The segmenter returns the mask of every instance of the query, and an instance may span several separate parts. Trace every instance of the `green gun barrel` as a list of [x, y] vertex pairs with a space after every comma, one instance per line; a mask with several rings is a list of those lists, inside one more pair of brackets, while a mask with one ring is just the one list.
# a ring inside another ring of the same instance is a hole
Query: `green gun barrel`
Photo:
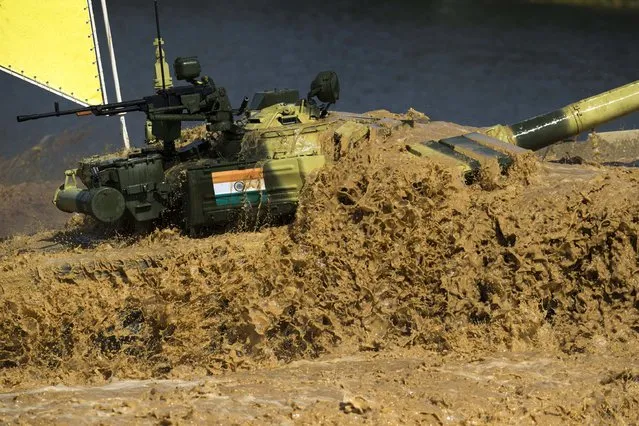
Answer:
[[588, 98], [569, 105], [563, 108], [522, 121], [508, 126], [497, 125], [487, 129], [486, 134], [526, 149], [536, 150], [579, 134], [585, 131], [612, 120], [639, 110], [639, 80], [634, 82]]
[[87, 214], [104, 223], [111, 223], [116, 221], [121, 218], [125, 210], [125, 201], [123, 195], [116, 189], [109, 187], [100, 187], [92, 189], [83, 189], [72, 186], [64, 184], [56, 192], [53, 201], [57, 208], [63, 211], [71, 213], [75, 212]]

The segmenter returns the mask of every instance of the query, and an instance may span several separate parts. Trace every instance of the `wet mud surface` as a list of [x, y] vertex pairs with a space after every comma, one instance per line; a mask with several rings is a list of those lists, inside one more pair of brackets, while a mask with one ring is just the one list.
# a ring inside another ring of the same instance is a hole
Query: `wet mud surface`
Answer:
[[228, 424], [232, 423], [279, 424], [399, 424], [403, 423], [446, 424], [464, 423], [555, 424], [568, 422], [605, 423], [621, 422], [631, 417], [639, 401], [638, 363], [605, 356], [572, 358], [531, 353], [504, 354], [460, 360], [434, 353], [404, 352], [390, 354], [364, 355], [308, 361], [298, 361], [282, 367], [189, 380], [139, 380], [117, 381], [97, 386], [51, 386], [0, 395], [0, 413], [26, 423], [63, 423], [71, 419], [75, 424], [164, 423], [184, 424], [195, 423]]
[[96, 239], [87, 225], [69, 225], [66, 229], [10, 238], [0, 242], [0, 418], [25, 423], [105, 422], [194, 423], [202, 421], [296, 423], [394, 423], [419, 421], [427, 424], [474, 423], [634, 423], [639, 411], [639, 372], [635, 354], [639, 346], [639, 244], [639, 171], [582, 160], [577, 164], [543, 163], [531, 153], [518, 158], [507, 177], [486, 170], [479, 182], [467, 187], [455, 171], [405, 152], [405, 144], [462, 133], [466, 129], [447, 123], [433, 123], [375, 133], [316, 175], [305, 189], [295, 221], [289, 225], [191, 239], [174, 230], [158, 230], [146, 236]]

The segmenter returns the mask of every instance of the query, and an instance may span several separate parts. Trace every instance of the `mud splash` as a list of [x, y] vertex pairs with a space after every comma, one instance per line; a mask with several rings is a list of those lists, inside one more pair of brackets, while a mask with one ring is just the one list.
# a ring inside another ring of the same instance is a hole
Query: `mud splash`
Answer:
[[[173, 230], [158, 231], [142, 239], [98, 241], [88, 248], [78, 243], [82, 228], [67, 232], [65, 240], [55, 233], [9, 239], [3, 243], [0, 258], [0, 379], [5, 389], [53, 383], [96, 384], [115, 379], [188, 378], [344, 354], [389, 353], [417, 349], [460, 358], [504, 351], [540, 351], [550, 356], [575, 357], [579, 354], [621, 356], [636, 352], [639, 345], [639, 270], [637, 266], [639, 219], [639, 171], [598, 166], [542, 164], [529, 155], [518, 159], [509, 176], [486, 173], [478, 184], [466, 187], [452, 170], [405, 152], [406, 143], [464, 131], [458, 127], [435, 123], [377, 133], [318, 174], [304, 192], [295, 222], [288, 226], [190, 240]], [[48, 241], [59, 242], [54, 251], [40, 249]]]

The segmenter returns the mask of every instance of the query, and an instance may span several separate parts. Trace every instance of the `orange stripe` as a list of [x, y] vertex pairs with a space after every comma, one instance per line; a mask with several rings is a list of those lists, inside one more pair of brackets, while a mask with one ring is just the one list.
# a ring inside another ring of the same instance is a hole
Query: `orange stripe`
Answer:
[[232, 182], [248, 180], [254, 180], [263, 178], [263, 168], [254, 168], [252, 169], [236, 170], [232, 170], [212, 173], [212, 179], [213, 183]]

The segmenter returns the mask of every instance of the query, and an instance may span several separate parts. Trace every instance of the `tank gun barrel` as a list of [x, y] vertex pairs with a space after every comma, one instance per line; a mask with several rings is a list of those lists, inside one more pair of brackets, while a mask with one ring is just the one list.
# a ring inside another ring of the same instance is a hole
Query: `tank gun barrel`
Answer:
[[527, 149], [536, 150], [579, 134], [587, 130], [612, 120], [639, 110], [639, 80], [634, 82], [579, 101], [554, 111], [521, 121], [507, 126], [497, 125], [490, 128], [486, 131], [488, 135]]

